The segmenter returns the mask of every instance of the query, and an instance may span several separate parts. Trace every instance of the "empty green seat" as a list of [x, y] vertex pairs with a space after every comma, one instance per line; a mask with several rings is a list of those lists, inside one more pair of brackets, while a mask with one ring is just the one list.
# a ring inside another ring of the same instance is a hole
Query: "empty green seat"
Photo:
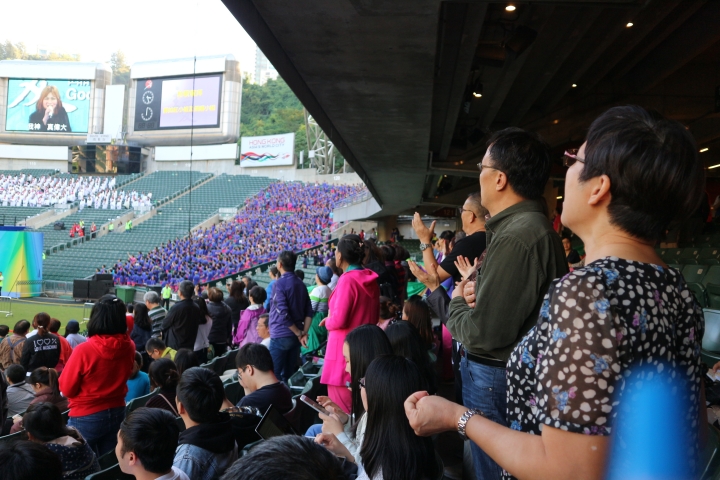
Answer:
[[681, 249], [681, 253], [677, 258], [680, 263], [686, 263], [685, 260], [696, 260], [701, 249], [693, 247], [685, 248]]

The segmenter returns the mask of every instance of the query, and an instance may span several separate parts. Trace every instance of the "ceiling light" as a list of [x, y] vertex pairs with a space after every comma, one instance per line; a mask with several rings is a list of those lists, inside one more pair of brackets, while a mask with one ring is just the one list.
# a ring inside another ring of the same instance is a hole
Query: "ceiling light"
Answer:
[[560, 120], [559, 119], [555, 119], [553, 122], [553, 124], [558, 124]]
[[720, 167], [720, 164], [718, 164], [708, 167], [708, 169], [712, 169]]
[[634, 24], [632, 22], [628, 22], [626, 25], [627, 28], [631, 28]]
[[560, 200], [560, 199], [564, 198], [561, 196], [557, 196], [556, 199]]
[[576, 88], [577, 86], [578, 85], [574, 83], [570, 86], [572, 86], [572, 88]]
[[516, 10], [516, 7], [514, 5], [510, 4], [505, 7], [505, 10], [509, 12], [512, 12]]
[[472, 93], [473, 97], [478, 98], [482, 97], [483, 91], [483, 85], [482, 83], [479, 79], [474, 82]]
[[699, 152], [702, 153], [706, 152], [710, 149], [707, 147], [700, 149]]

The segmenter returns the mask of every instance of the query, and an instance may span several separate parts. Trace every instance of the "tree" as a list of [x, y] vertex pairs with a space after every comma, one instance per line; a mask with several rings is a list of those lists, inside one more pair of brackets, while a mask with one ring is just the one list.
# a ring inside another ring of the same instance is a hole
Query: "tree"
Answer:
[[119, 50], [112, 54], [111, 55], [110, 62], [113, 75], [113, 84], [117, 85], [122, 84], [129, 88], [130, 84], [130, 68], [127, 64], [125, 54], [120, 50]]

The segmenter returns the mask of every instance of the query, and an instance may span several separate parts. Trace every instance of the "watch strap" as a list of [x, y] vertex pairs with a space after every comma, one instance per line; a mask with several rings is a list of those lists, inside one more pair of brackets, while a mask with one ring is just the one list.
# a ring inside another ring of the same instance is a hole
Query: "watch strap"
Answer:
[[421, 251], [423, 251], [427, 249], [432, 247], [432, 245], [431, 243], [425, 244], [426, 243], [421, 243], [419, 247]]
[[466, 430], [467, 424], [469, 420], [472, 416], [476, 415], [485, 416], [479, 409], [468, 409], [460, 418], [458, 421], [458, 432], [464, 441], [468, 439], [466, 434]]

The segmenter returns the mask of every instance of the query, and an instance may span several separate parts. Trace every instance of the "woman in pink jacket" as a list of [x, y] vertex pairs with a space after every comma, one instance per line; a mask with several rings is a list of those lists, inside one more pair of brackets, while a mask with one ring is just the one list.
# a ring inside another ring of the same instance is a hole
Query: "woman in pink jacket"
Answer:
[[328, 341], [321, 381], [328, 386], [328, 397], [346, 412], [352, 412], [351, 393], [347, 386], [351, 376], [346, 372], [346, 361], [343, 355], [343, 345], [347, 334], [359, 325], [376, 323], [379, 309], [379, 287], [377, 281], [377, 274], [360, 266], [365, 254], [365, 246], [358, 235], [351, 234], [341, 237], [335, 255], [336, 265], [344, 271], [340, 277], [334, 290], [329, 299], [329, 315], [323, 322], [328, 331]]

